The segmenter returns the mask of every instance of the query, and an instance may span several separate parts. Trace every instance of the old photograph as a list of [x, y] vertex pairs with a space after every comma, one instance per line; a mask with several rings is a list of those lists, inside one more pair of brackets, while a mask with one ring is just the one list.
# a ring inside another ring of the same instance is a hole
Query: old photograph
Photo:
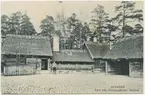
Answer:
[[24, 1], [1, 1], [1, 95], [33, 95], [52, 94], [50, 95], [59, 94], [128, 94], [143, 94], [143, 45], [143, 28], [144, 30], [143, 11], [144, 1], [46, 1]]

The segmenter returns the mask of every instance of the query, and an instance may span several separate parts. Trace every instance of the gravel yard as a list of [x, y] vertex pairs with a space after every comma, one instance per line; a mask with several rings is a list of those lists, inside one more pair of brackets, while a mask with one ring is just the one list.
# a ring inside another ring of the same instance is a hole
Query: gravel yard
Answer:
[[33, 93], [37, 94], [42, 93], [46, 94], [47, 93], [143, 93], [143, 79], [141, 78], [133, 78], [126, 76], [113, 75], [97, 74], [59, 74], [55, 75], [51, 74], [40, 74], [38, 75], [17, 76], [3, 76], [1, 77], [2, 85], [1, 83], [2, 89], [2, 93], [8, 94], [13, 93]]

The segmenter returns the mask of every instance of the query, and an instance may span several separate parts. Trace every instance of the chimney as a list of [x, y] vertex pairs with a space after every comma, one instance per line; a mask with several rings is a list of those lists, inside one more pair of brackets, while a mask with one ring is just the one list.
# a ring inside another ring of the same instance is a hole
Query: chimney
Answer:
[[59, 36], [55, 35], [53, 37], [53, 51], [59, 51]]
[[94, 36], [93, 38], [93, 42], [97, 42], [97, 37]]

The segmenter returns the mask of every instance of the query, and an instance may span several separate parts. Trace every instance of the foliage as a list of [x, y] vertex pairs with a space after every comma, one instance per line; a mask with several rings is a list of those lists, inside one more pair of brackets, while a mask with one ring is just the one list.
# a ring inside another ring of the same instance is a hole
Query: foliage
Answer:
[[6, 15], [2, 15], [1, 18], [1, 31], [2, 35], [6, 35], [10, 30], [9, 29], [9, 17]]
[[37, 34], [36, 33], [36, 32], [33, 25], [30, 21], [30, 18], [26, 15], [28, 14], [22, 14], [21, 12], [17, 12], [15, 13], [11, 13], [13, 14], [9, 17], [6, 15], [2, 15], [1, 20], [2, 18], [2, 22], [1, 22], [2, 24], [1, 29], [2, 27], [1, 33], [2, 31], [2, 35], [11, 34], [27, 35]]
[[123, 34], [122, 37], [124, 37], [127, 32], [132, 34], [132, 32], [131, 32], [133, 27], [129, 26], [129, 23], [132, 22], [139, 21], [139, 22], [143, 20], [143, 14], [142, 10], [135, 10], [134, 6], [135, 8], [135, 2], [129, 1], [122, 1], [120, 5], [115, 7], [115, 12], [116, 10], [117, 14], [113, 19], [112, 17], [112, 21], [113, 21], [117, 22], [114, 24], [118, 24], [118, 29], [119, 29], [121, 30]]
[[30, 19], [25, 13], [22, 17], [21, 26], [21, 33], [19, 34], [26, 35], [31, 35], [36, 34], [36, 32], [33, 25], [30, 21]]
[[96, 27], [95, 31], [93, 35], [97, 37], [99, 42], [101, 42], [105, 39], [102, 37], [102, 34], [105, 34], [106, 30], [106, 26], [107, 28], [106, 24], [108, 20], [108, 18], [109, 18], [107, 13], [105, 11], [103, 6], [99, 5], [97, 5], [95, 9], [92, 11], [93, 15], [91, 19], [91, 23], [95, 24], [96, 26]]
[[54, 31], [54, 23], [53, 25], [54, 20], [52, 16], [46, 16], [46, 18], [41, 21], [41, 23], [40, 27], [42, 31], [41, 30], [41, 35], [46, 36], [47, 36], [51, 37], [53, 33], [54, 34], [55, 34]]

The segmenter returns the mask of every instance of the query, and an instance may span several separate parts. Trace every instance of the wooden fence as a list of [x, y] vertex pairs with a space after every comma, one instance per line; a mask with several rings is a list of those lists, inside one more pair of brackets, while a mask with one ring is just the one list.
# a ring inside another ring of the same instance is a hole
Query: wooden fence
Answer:
[[25, 64], [21, 65], [13, 65], [5, 66], [4, 69], [4, 73], [2, 73], [6, 76], [10, 76], [19, 75], [28, 75], [35, 74], [37, 70], [36, 69], [36, 64]]

